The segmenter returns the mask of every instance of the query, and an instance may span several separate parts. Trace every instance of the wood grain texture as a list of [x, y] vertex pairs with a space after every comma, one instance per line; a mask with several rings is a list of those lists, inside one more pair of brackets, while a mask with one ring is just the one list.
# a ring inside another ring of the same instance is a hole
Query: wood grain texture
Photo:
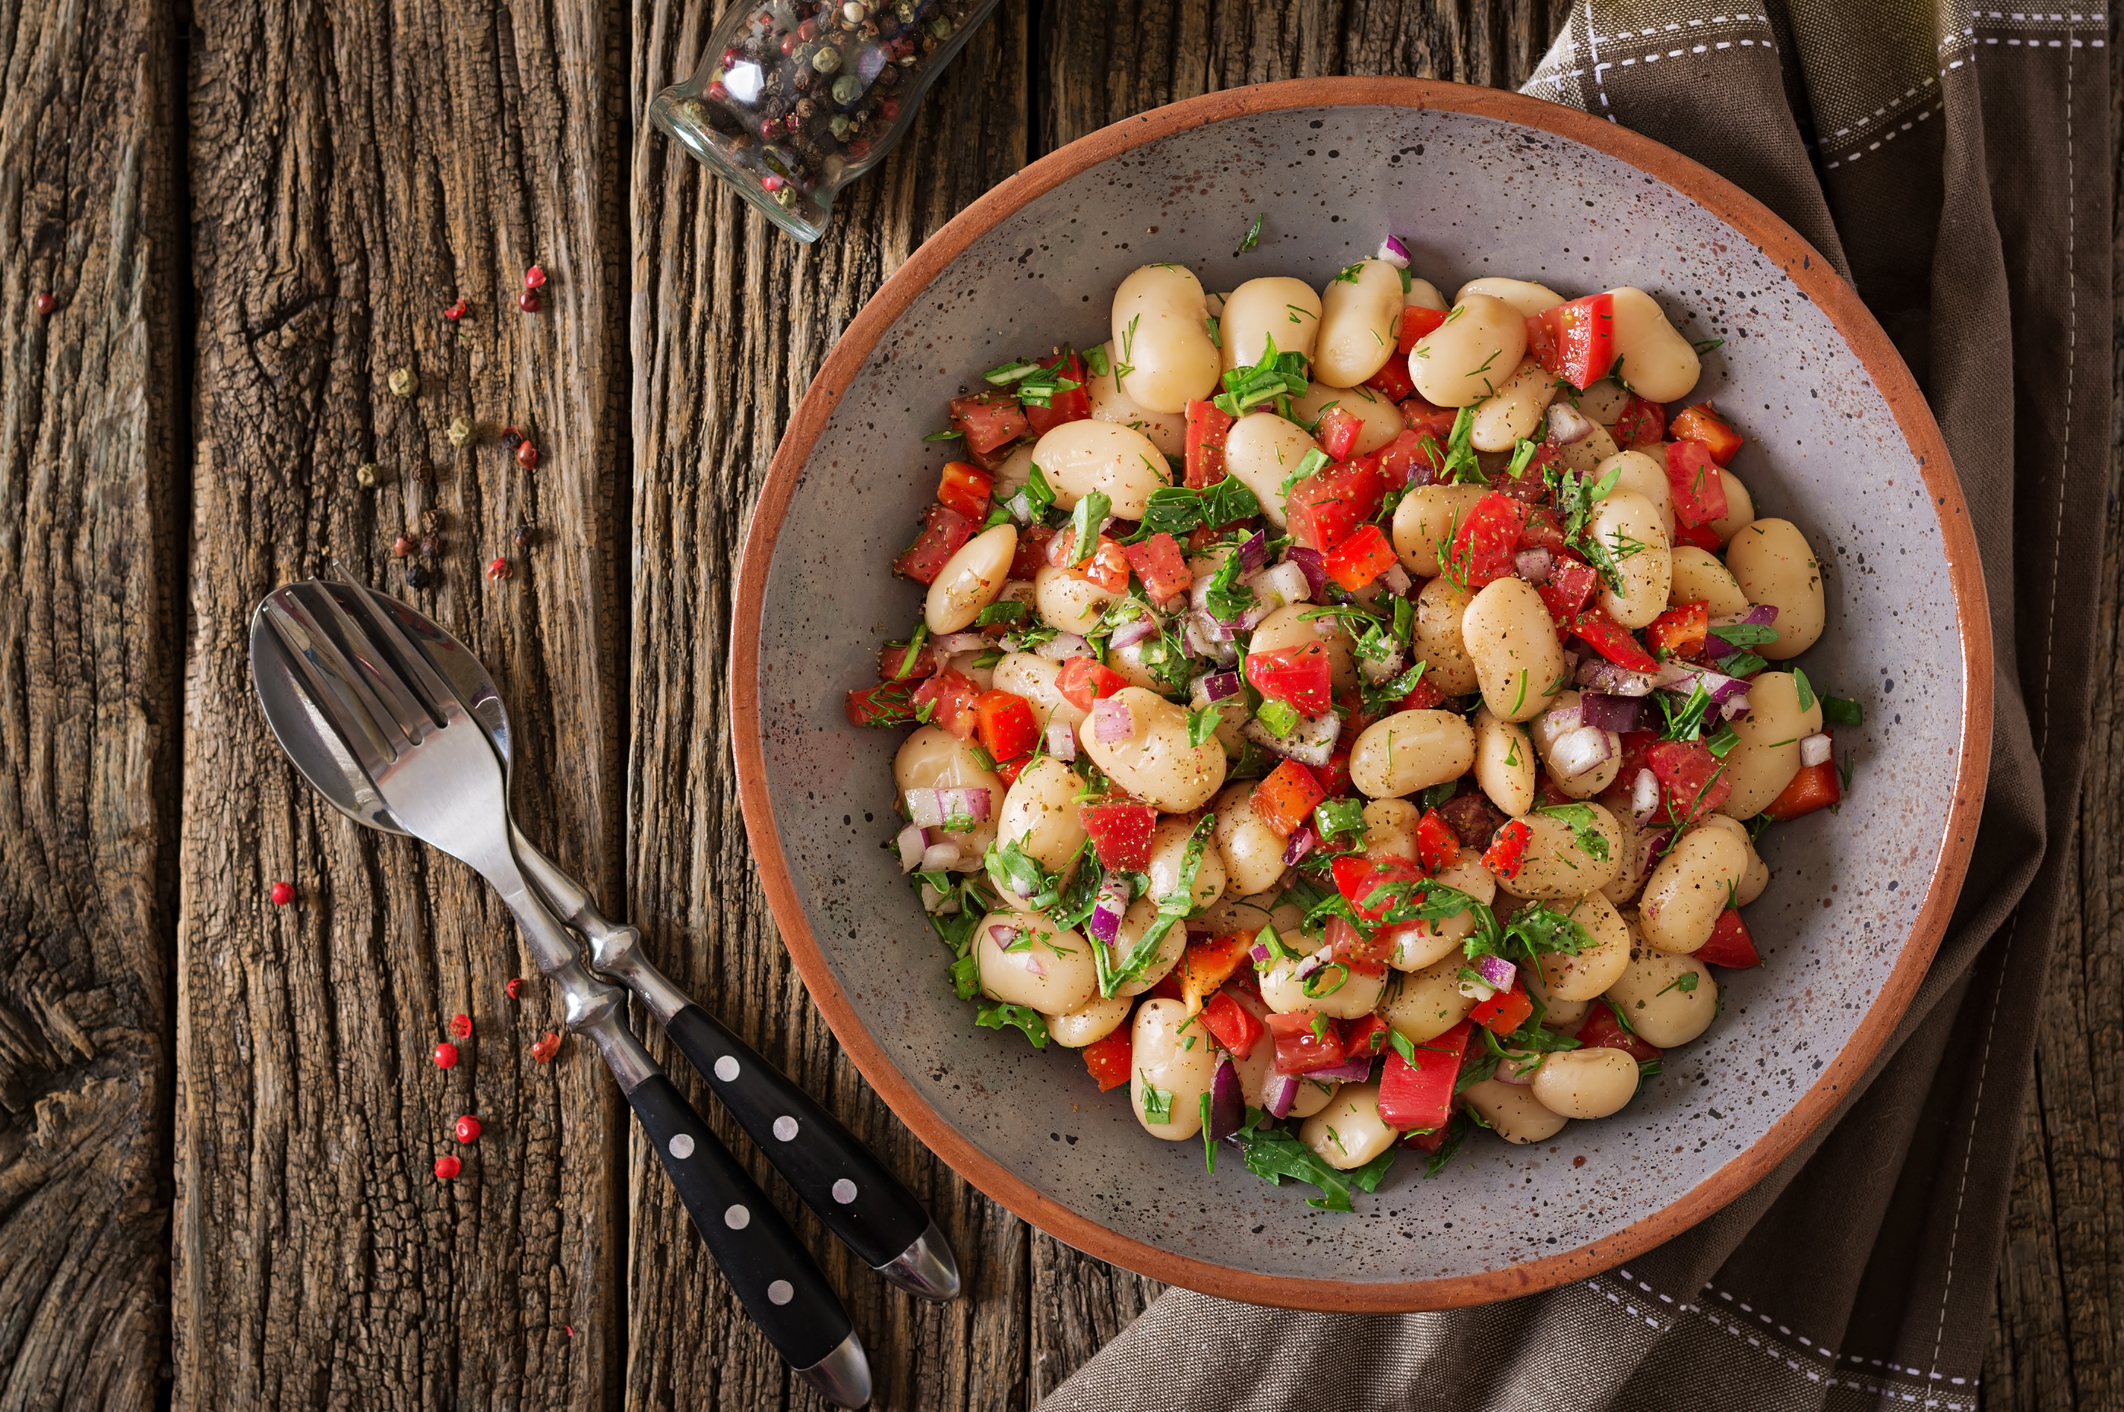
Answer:
[[[173, 34], [160, 6], [0, 7], [0, 704], [0, 1407], [154, 1407], [166, 1354], [170, 1065], [169, 986], [182, 605], [181, 336], [177, 326], [184, 257], [173, 115], [180, 100]], [[43, 291], [57, 296], [57, 311], [40, 316], [32, 301]]]
[[[387, 547], [436, 512], [435, 588], [408, 594], [483, 654], [517, 711], [519, 821], [607, 896], [618, 879], [625, 481], [624, 200], [624, 28], [596, 4], [339, 6], [276, 0], [209, 0], [195, 10], [190, 110], [198, 353], [181, 871], [174, 1342], [179, 1408], [604, 1406], [620, 1378], [620, 1101], [591, 1050], [571, 1043], [551, 1066], [533, 1062], [527, 1043], [559, 1018], [535, 972], [515, 1004], [503, 984], [529, 968], [501, 905], [467, 869], [416, 844], [359, 830], [312, 797], [276, 752], [250, 693], [245, 648], [249, 611], [265, 591], [337, 560], [363, 579], [405, 593], [406, 566]], [[428, 1058], [456, 1012], [476, 1023], [460, 1064], [445, 1072]], [[552, 273], [536, 317], [513, 307], [523, 269], [538, 260]], [[530, 432], [543, 455], [531, 472], [496, 443], [505, 422]], [[457, 414], [478, 420], [479, 442], [459, 451], [445, 435]], [[449, 1128], [465, 1112], [486, 1125], [478, 1145], [459, 1149]], [[265, 892], [276, 877], [296, 884], [296, 904], [275, 910]], [[479, 566], [499, 554], [515, 561], [511, 578], [488, 585]], [[396, 367], [418, 370], [417, 397], [385, 390]], [[466, 1161], [455, 1183], [431, 1174], [445, 1152]], [[528, 551], [509, 547], [512, 526], [539, 527]], [[454, 325], [440, 311], [461, 293], [471, 311]], [[379, 467], [378, 488], [358, 484], [363, 462]]]
[[[786, 419], [839, 333], [881, 282], [929, 232], [1026, 161], [1027, 4], [1014, 0], [998, 9], [929, 94], [911, 131], [881, 168], [844, 193], [826, 236], [808, 248], [777, 232], [640, 117], [656, 91], [691, 72], [712, 23], [711, 7], [644, 3], [635, 10], [634, 313], [635, 550], [629, 907], [659, 965], [834, 1109], [923, 1199], [956, 1250], [968, 1294], [940, 1308], [890, 1289], [852, 1258], [794, 1198], [655, 1030], [643, 1037], [795, 1224], [844, 1298], [873, 1363], [879, 1408], [970, 1409], [1026, 1405], [1028, 1267], [1026, 1227], [959, 1181], [895, 1121], [838, 1050], [786, 958], [753, 873], [730, 767], [726, 671], [734, 567], [756, 493]], [[631, 1144], [628, 1406], [744, 1409], [824, 1405], [793, 1381], [686, 1229], [687, 1218], [644, 1146]]]

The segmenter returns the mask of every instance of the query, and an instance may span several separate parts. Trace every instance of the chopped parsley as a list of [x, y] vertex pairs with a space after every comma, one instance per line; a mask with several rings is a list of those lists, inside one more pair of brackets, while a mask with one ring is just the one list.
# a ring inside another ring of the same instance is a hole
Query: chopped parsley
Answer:
[[1776, 629], [1768, 625], [1740, 623], [1712, 626], [1709, 630], [1710, 634], [1736, 647], [1752, 647], [1776, 640], [1778, 636]]
[[1000, 1002], [988, 1002], [980, 1006], [976, 1022], [977, 1026], [1000, 1030], [1006, 1026], [1021, 1029], [1036, 1049], [1044, 1049], [1050, 1039], [1044, 1016], [1030, 1007]]
[[1222, 713], [1219, 707], [1212, 705], [1202, 709], [1188, 711], [1188, 735], [1190, 748], [1198, 748], [1213, 738], [1216, 730], [1222, 719]]
[[1235, 257], [1256, 248], [1265, 220], [1265, 211], [1258, 214], [1242, 239], [1234, 253]]
[[1816, 697], [1804, 671], [1796, 667], [1792, 671], [1799, 708], [1803, 712], [1814, 708]]
[[1071, 523], [1073, 536], [1070, 567], [1076, 567], [1092, 558], [1097, 549], [1097, 541], [1111, 509], [1110, 497], [1101, 492], [1094, 491], [1080, 498], [1074, 510]]
[[1139, 1076], [1143, 1081], [1141, 1104], [1145, 1122], [1156, 1124], [1167, 1124], [1171, 1122], [1173, 1095], [1172, 1091], [1159, 1088], [1150, 1082], [1145, 1071], [1139, 1070]]
[[1392, 1145], [1371, 1161], [1348, 1173], [1335, 1169], [1286, 1129], [1258, 1126], [1258, 1119], [1236, 1134], [1248, 1170], [1275, 1186], [1285, 1177], [1317, 1186], [1323, 1194], [1320, 1198], [1307, 1198], [1307, 1204], [1317, 1210], [1352, 1211], [1350, 1189], [1374, 1192], [1394, 1161], [1395, 1149]]
[[1303, 397], [1309, 389], [1306, 356], [1296, 352], [1278, 353], [1272, 336], [1266, 338], [1261, 360], [1250, 368], [1232, 368], [1222, 375], [1223, 390], [1210, 400], [1220, 409], [1235, 418], [1284, 396]]
[[1863, 708], [1860, 702], [1821, 694], [1820, 699], [1825, 724], [1848, 726], [1861, 726], [1864, 720]]
[[1579, 849], [1598, 861], [1606, 861], [1609, 856], [1609, 842], [1604, 832], [1599, 828], [1593, 808], [1584, 802], [1564, 805], [1544, 806], [1538, 812], [1561, 820], [1571, 828], [1575, 842]]
[[1134, 543], [1161, 532], [1177, 537], [1201, 526], [1215, 529], [1260, 513], [1262, 508], [1252, 490], [1235, 476], [1228, 477], [1200, 490], [1179, 486], [1163, 486], [1151, 492], [1139, 530], [1127, 542]]

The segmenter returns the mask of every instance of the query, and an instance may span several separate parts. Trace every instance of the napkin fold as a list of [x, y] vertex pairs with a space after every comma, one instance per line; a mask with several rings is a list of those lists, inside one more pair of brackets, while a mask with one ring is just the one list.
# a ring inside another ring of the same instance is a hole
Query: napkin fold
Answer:
[[1775, 209], [1849, 278], [1905, 356], [1942, 426], [1975, 522], [1994, 626], [1995, 721], [1988, 793], [1968, 880], [1936, 960], [1901, 1025], [1844, 1106], [1762, 1182], [1702, 1224], [1612, 1273], [1490, 1307], [1403, 1316], [1312, 1315], [1260, 1309], [1173, 1289], [1042, 1404], [1043, 1412], [1295, 1412], [1306, 1408], [1687, 1409], [1838, 1409], [1888, 1403], [1973, 1412], [2034, 1041], [2087, 742], [2111, 420], [2110, 77], [2105, 12], [1973, 10], [1959, 0], [1741, 1], [1744, 11], [1693, 0], [1600, 0], [1580, 5], [1523, 91], [1638, 129], [1718, 171]]

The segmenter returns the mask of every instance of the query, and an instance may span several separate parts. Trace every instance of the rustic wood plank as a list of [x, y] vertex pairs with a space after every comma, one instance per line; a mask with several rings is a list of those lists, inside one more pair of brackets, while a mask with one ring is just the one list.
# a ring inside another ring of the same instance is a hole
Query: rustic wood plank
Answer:
[[[526, 1050], [559, 1009], [533, 974], [517, 1004], [503, 984], [529, 968], [505, 911], [467, 869], [414, 844], [358, 830], [311, 797], [274, 748], [251, 697], [244, 654], [248, 614], [263, 592], [333, 561], [419, 602], [483, 653], [516, 710], [519, 820], [608, 896], [619, 878], [625, 487], [611, 469], [625, 454], [623, 18], [603, 6], [420, 0], [393, 8], [205, 0], [196, 7], [190, 107], [198, 325], [192, 576], [181, 866], [174, 1340], [179, 1407], [598, 1407], [617, 1389], [622, 1334], [618, 1094], [587, 1045], [540, 1066]], [[460, 1011], [478, 1027], [454, 1070], [437, 1069], [428, 1054]], [[396, 561], [387, 546], [435, 511], [438, 551]], [[536, 259], [552, 273], [536, 317], [514, 308], [522, 271]], [[543, 456], [527, 471], [495, 440], [504, 422], [530, 431]], [[486, 1124], [478, 1145], [460, 1149], [449, 1130], [462, 1112]], [[445, 433], [460, 413], [478, 420], [479, 442], [459, 451]], [[420, 393], [405, 400], [385, 390], [389, 371], [416, 368]], [[297, 903], [276, 911], [265, 892], [276, 877], [297, 885]], [[464, 1157], [464, 1175], [445, 1184], [430, 1169], [445, 1153]], [[503, 554], [514, 574], [488, 585], [479, 565]], [[434, 588], [404, 589], [414, 563], [436, 575]], [[439, 312], [461, 293], [471, 308], [455, 325]], [[528, 549], [510, 546], [518, 523], [538, 526]], [[377, 489], [357, 483], [363, 462], [380, 467]]]
[[[1026, 0], [1009, 0], [979, 31], [926, 99], [915, 126], [883, 167], [847, 191], [826, 237], [808, 248], [778, 233], [659, 133], [642, 124], [634, 151], [635, 574], [631, 796], [638, 814], [629, 866], [629, 905], [660, 964], [838, 1112], [921, 1195], [955, 1246], [968, 1294], [939, 1309], [887, 1288], [826, 1235], [678, 1060], [671, 1071], [789, 1214], [844, 1297], [873, 1362], [880, 1408], [965, 1409], [1026, 1404], [1027, 1229], [959, 1181], [894, 1119], [840, 1053], [787, 961], [752, 869], [728, 759], [727, 642], [735, 566], [754, 499], [783, 426], [833, 342], [886, 275], [953, 213], [1025, 162], [1028, 65]], [[632, 1144], [628, 1406], [745, 1408], [823, 1405], [792, 1382], [685, 1228], [686, 1218], [641, 1143]], [[690, 73], [712, 22], [709, 6], [636, 4], [636, 117], [660, 88]], [[662, 1035], [644, 1036], [663, 1057]]]
[[[0, 1406], [154, 1407], [166, 1352], [169, 985], [181, 660], [182, 483], [179, 300], [185, 254], [178, 189], [177, 54], [169, 13], [158, 5], [85, 4], [0, 9], [0, 447], [0, 797]], [[59, 302], [47, 317], [33, 301], [49, 291]]]

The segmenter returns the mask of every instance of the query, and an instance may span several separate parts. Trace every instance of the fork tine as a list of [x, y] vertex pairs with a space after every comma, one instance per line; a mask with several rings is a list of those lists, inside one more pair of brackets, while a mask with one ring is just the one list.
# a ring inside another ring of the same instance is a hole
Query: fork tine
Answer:
[[367, 624], [356, 621], [326, 582], [313, 580], [303, 586], [320, 602], [368, 686], [375, 692], [410, 740], [417, 744], [439, 728], [438, 712], [432, 711], [408, 683], [397, 665], [390, 660], [390, 653], [379, 648], [376, 635]]
[[[361, 615], [373, 628], [372, 638], [379, 638], [411, 681], [413, 686], [439, 714], [453, 722], [457, 718], [470, 719], [470, 710], [444, 676], [433, 667], [426, 654], [407, 636], [392, 609], [392, 601], [378, 592], [352, 580], [342, 580], [345, 587], [351, 590]], [[327, 593], [337, 602], [337, 594]]]
[[381, 716], [362, 699], [366, 693], [352, 676], [335, 646], [318, 631], [299, 602], [289, 603], [285, 589], [275, 591], [262, 602], [259, 609], [310, 696], [326, 712], [338, 734], [371, 777], [390, 766], [402, 749], [400, 743], [392, 738]]

